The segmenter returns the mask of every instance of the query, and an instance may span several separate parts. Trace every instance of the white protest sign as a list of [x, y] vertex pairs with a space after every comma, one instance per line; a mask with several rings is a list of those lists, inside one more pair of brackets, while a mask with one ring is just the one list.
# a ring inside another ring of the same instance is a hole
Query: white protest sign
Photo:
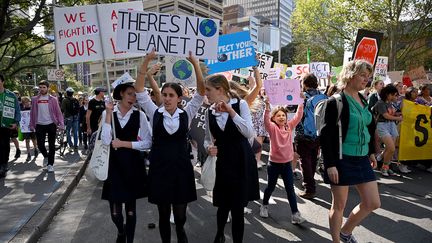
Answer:
[[312, 62], [314, 63], [310, 63], [310, 72], [314, 74], [318, 79], [327, 79], [330, 71], [330, 66], [328, 62]]
[[285, 78], [288, 79], [294, 79], [296, 77], [295, 70], [293, 67], [287, 67], [285, 74]]
[[30, 110], [24, 110], [26, 111], [21, 111], [21, 113], [20, 128], [22, 133], [29, 133], [31, 132], [30, 127]]
[[61, 69], [47, 69], [47, 79], [50, 81], [64, 81], [65, 78], [64, 75], [65, 74], [63, 70]]
[[257, 67], [261, 70], [267, 70], [271, 68], [273, 60], [273, 56], [258, 52], [257, 53], [259, 57], [259, 63]]
[[90, 5], [86, 6], [70, 7], [60, 8], [54, 7], [54, 20], [56, 47], [58, 50], [60, 64], [67, 64], [81, 62], [95, 61], [103, 59], [102, 52], [102, 47], [100, 39], [99, 27], [97, 18], [96, 5]]
[[353, 52], [351, 51], [345, 51], [344, 54], [343, 63], [344, 67], [348, 62], [352, 60]]
[[[271, 67], [273, 60], [273, 56], [258, 52], [256, 52], [259, 57], [259, 62], [257, 66], [257, 67], [260, 73], [262, 80], [266, 80], [270, 78], [268, 78], [269, 73], [268, 73], [271, 68]], [[242, 78], [253, 77], [254, 77], [254, 72], [251, 66], [247, 68], [245, 68], [235, 69], [231, 71], [234, 76], [237, 76]]]
[[117, 26], [117, 47], [119, 50], [139, 53], [147, 53], [155, 49], [158, 54], [173, 56], [187, 57], [190, 50], [195, 57], [202, 59], [217, 59], [218, 50], [219, 28], [219, 20], [215, 19], [209, 19], [198, 17], [166, 14], [160, 13], [125, 10], [119, 10], [119, 23]]
[[298, 65], [293, 65], [292, 68], [294, 71], [293, 77], [294, 79], [298, 79], [302, 77], [304, 75], [309, 73], [310, 71], [309, 64], [302, 64]]
[[278, 68], [271, 68], [267, 70], [267, 74], [268, 74], [267, 78], [268, 80], [279, 79], [281, 75], [281, 70]]
[[166, 58], [165, 56], [166, 78], [166, 82], [173, 82], [177, 83], [179, 82], [183, 84], [188, 87], [192, 87], [196, 86], [196, 78], [195, 71], [193, 66], [189, 61], [184, 58], [179, 57], [167, 56]]
[[97, 10], [101, 32], [102, 44], [105, 59], [110, 59], [129, 58], [143, 56], [142, 54], [132, 53], [121, 51], [116, 48], [116, 32], [118, 24], [118, 18], [119, 20], [118, 11], [121, 9], [131, 9], [139, 11], [143, 10], [143, 3], [140, 1], [135, 1], [131, 2], [127, 2], [104, 4], [97, 4]]
[[374, 78], [374, 80], [379, 80], [377, 79], [384, 80], [385, 80], [387, 75], [388, 67], [388, 57], [380, 56], [378, 56], [377, 61], [375, 65]]

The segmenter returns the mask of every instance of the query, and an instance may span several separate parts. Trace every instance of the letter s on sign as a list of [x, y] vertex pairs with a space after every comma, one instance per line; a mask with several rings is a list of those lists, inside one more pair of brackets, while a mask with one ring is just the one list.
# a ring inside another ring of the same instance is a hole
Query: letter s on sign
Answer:
[[415, 146], [418, 147], [424, 146], [427, 143], [428, 139], [428, 130], [420, 125], [420, 122], [424, 123], [422, 124], [427, 124], [428, 122], [427, 118], [425, 114], [421, 114], [417, 116], [415, 123], [415, 130], [421, 133], [423, 133], [423, 138], [424, 139], [420, 140], [419, 136], [415, 136]]

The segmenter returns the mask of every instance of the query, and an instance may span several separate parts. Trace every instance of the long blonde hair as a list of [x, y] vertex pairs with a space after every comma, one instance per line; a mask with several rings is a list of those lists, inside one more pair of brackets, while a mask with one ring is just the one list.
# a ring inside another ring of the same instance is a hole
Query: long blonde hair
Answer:
[[226, 95], [230, 98], [240, 98], [238, 94], [230, 89], [230, 86], [228, 81], [224, 75], [218, 74], [208, 76], [205, 80], [205, 84], [217, 89], [218, 89], [222, 88], [225, 94]]

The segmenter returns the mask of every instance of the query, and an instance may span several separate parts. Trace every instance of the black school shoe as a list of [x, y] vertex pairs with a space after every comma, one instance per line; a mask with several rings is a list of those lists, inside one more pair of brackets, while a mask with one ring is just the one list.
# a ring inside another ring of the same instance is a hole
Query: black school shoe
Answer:
[[17, 159], [19, 158], [21, 154], [21, 150], [19, 149], [17, 149], [15, 154], [14, 158]]

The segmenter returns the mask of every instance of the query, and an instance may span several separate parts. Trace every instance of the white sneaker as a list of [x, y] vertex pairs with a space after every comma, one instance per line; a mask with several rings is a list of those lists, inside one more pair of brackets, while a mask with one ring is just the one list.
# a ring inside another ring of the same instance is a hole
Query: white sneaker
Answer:
[[261, 205], [260, 210], [260, 216], [264, 218], [268, 218], [269, 217], [268, 212], [268, 206], [266, 205]]
[[296, 213], [292, 215], [292, 224], [300, 224], [306, 221], [301, 215], [300, 212], [296, 212]]
[[54, 168], [53, 165], [48, 165], [47, 168], [47, 172], [50, 173], [54, 172]]
[[46, 167], [48, 164], [48, 157], [44, 157], [43, 162], [43, 167]]
[[170, 222], [171, 224], [175, 224], [174, 216], [172, 212], [171, 211], [170, 218]]
[[74, 150], [74, 148], [73, 147], [69, 147], [68, 150], [69, 152], [73, 152]]
[[409, 173], [412, 171], [408, 169], [407, 165], [400, 164], [398, 167], [399, 171], [402, 173]]

